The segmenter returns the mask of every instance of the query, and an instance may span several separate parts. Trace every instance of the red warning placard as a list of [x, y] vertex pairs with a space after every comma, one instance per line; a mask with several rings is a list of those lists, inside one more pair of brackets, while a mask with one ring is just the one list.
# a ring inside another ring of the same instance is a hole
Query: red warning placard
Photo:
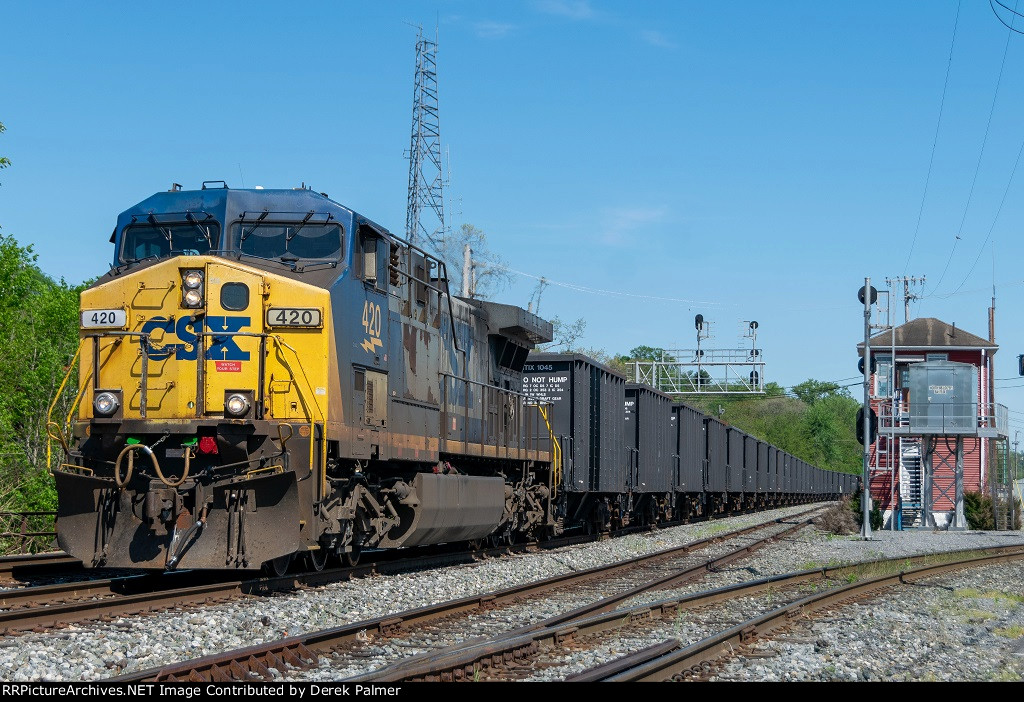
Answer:
[[215, 361], [215, 367], [217, 372], [241, 372], [242, 368], [242, 361]]

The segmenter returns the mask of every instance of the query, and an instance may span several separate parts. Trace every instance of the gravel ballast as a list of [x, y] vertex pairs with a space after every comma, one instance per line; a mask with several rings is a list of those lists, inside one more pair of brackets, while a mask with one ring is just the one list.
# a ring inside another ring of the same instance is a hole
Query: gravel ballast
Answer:
[[[63, 630], [0, 638], [0, 679], [7, 681], [59, 680], [92, 680], [135, 671], [293, 635], [354, 622], [426, 604], [478, 594], [648, 553], [745, 526], [805, 511], [807, 505], [637, 534], [609, 541], [486, 560], [473, 564], [388, 576], [376, 576], [276, 597], [244, 599], [188, 611], [127, 618], [109, 624], [95, 623], [70, 626]], [[881, 532], [874, 541], [865, 542], [856, 537], [829, 537], [808, 529], [679, 591], [703, 590], [723, 584], [819, 565], [928, 552], [1024, 543], [1021, 533]], [[750, 679], [782, 679], [751, 667]], [[749, 666], [740, 666], [734, 671], [721, 674], [742, 677]], [[650, 600], [669, 598], [674, 591], [662, 591], [651, 596]], [[833, 679], [850, 679], [844, 671]], [[1020, 583], [1019, 572], [1011, 582]], [[947, 637], [942, 644], [954, 645]], [[757, 659], [760, 666], [769, 659]]]

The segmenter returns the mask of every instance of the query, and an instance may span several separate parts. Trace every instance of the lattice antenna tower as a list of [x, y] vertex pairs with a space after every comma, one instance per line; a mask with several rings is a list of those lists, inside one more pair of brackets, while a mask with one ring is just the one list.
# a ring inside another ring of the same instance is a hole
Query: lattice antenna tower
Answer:
[[445, 180], [441, 154], [437, 73], [437, 34], [433, 42], [425, 37], [420, 26], [416, 44], [416, 61], [411, 138], [408, 156], [410, 161], [406, 231], [406, 238], [415, 245], [421, 237], [438, 253], [443, 253], [447, 232], [443, 200]]

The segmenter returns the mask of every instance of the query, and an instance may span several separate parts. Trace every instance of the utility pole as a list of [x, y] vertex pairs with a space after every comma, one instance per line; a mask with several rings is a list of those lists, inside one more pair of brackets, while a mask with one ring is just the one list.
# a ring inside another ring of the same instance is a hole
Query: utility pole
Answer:
[[865, 285], [860, 291], [859, 296], [864, 306], [863, 312], [864, 318], [864, 351], [863, 386], [864, 402], [862, 416], [863, 444], [863, 490], [861, 498], [862, 514], [862, 521], [861, 537], [866, 540], [871, 540], [870, 507], [870, 450], [872, 443], [872, 414], [870, 400], [871, 354], [870, 338], [871, 332], [871, 306], [877, 298], [877, 292], [870, 284], [870, 278], [865, 278]]
[[470, 244], [466, 243], [464, 246], [463, 256], [462, 279], [462, 286], [461, 293], [463, 297], [471, 297], [473, 291], [471, 278], [472, 274], [472, 250]]
[[1016, 523], [1017, 503], [1015, 494], [1018, 466], [1018, 448], [1020, 431], [1015, 431], [1015, 439], [1013, 443], [1014, 451], [1012, 465], [1012, 471], [1009, 482], [1010, 518], [1010, 523], [1007, 529], [1014, 530]]
[[911, 301], [919, 299], [919, 296], [910, 292], [910, 284], [923, 285], [926, 280], [925, 276], [918, 277], [910, 276], [912, 277], [903, 276], [895, 278], [886, 278], [885, 281], [891, 289], [895, 283], [902, 283], [903, 287], [903, 294], [905, 313], [905, 323], [909, 321], [909, 309]]

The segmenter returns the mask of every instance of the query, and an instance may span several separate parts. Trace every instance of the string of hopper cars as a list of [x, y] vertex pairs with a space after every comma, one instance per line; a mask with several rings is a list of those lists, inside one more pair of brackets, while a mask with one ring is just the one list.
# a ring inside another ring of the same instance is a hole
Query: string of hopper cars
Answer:
[[265, 568], [280, 573], [298, 556], [317, 570], [332, 556], [354, 561], [362, 550], [474, 540], [509, 541], [630, 523], [652, 523], [709, 513], [829, 498], [854, 491], [854, 476], [824, 472], [647, 387], [628, 385], [623, 377], [582, 356], [530, 355], [537, 344], [551, 340], [551, 324], [519, 307], [450, 295], [444, 261], [312, 189], [239, 190], [216, 180], [190, 192], [175, 186], [121, 212], [110, 240], [114, 246], [111, 269], [81, 294], [78, 399], [68, 415], [48, 424], [53, 444], [62, 454], [54, 471], [58, 497], [58, 544], [89, 567], [239, 569]]

